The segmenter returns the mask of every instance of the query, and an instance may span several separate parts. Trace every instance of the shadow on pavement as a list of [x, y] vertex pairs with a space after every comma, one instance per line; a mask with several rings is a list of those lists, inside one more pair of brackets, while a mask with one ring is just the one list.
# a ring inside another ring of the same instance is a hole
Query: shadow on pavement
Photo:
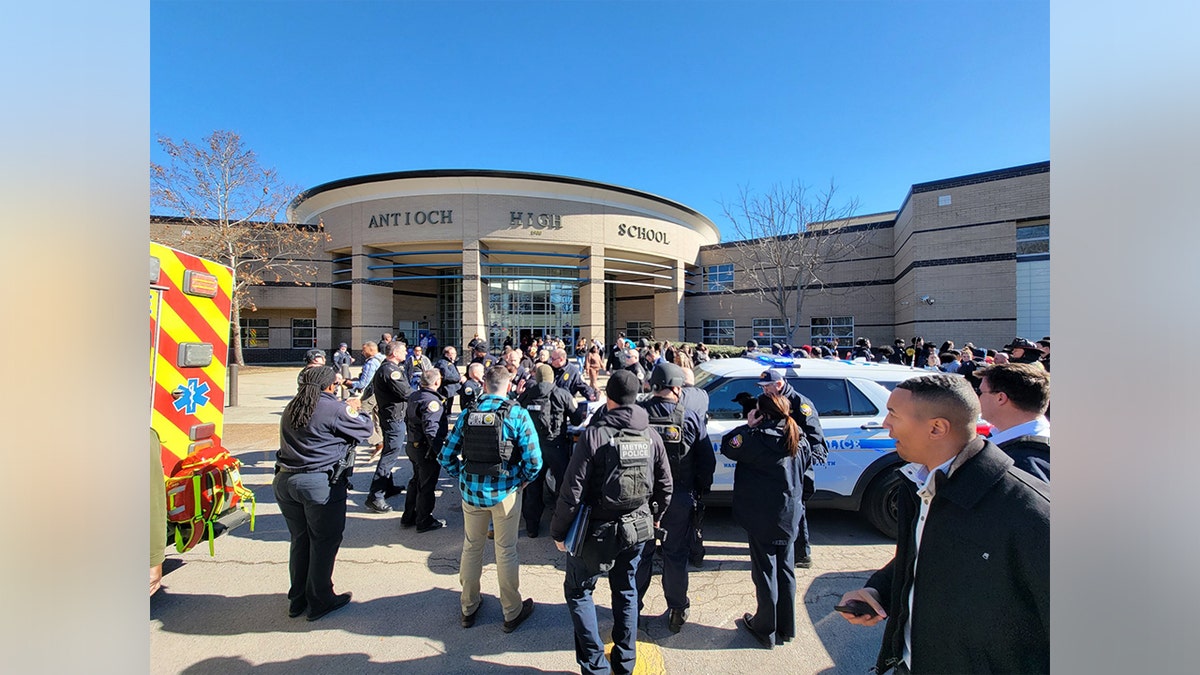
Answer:
[[295, 673], [327, 673], [352, 674], [397, 673], [493, 672], [512, 673], [574, 673], [574, 670], [560, 671], [550, 671], [524, 666], [510, 666], [467, 654], [455, 652], [436, 657], [383, 663], [372, 661], [370, 655], [361, 653], [314, 655], [288, 661], [254, 665], [238, 657], [215, 657], [196, 663], [180, 672], [186, 675], [219, 674], [226, 675], [236, 675], [253, 673], [257, 675], [291, 675]]
[[863, 586], [874, 570], [865, 570], [858, 572], [837, 572], [822, 574], [813, 579], [802, 601], [819, 639], [835, 665], [821, 673], [867, 672], [874, 664], [874, 660], [883, 637], [884, 623], [869, 628], [851, 624], [833, 609], [842, 595], [846, 592]]

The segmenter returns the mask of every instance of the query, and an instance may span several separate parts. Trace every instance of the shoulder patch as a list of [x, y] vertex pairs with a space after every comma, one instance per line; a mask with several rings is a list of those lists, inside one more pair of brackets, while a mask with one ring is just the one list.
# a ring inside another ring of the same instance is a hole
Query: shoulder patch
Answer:
[[800, 412], [806, 416], [810, 416], [814, 414], [814, 411], [811, 405], [805, 404], [801, 404], [800, 408]]
[[399, 370], [392, 370], [388, 376], [393, 380], [400, 380], [403, 376]]
[[731, 438], [729, 442], [730, 447], [737, 448], [741, 446], [743, 442], [742, 434], [738, 434]]
[[345, 405], [345, 411], [348, 417], [353, 418], [357, 418], [359, 413], [349, 405]]
[[440, 408], [438, 401], [430, 401], [427, 408], [430, 412], [437, 412]]
[[566, 381], [568, 380], [570, 375], [568, 372], [564, 372], [562, 376], [562, 381]]

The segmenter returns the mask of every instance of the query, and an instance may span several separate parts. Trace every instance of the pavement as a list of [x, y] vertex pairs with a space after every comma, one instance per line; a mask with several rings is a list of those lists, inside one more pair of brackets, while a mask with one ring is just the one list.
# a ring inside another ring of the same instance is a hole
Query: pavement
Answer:
[[[316, 622], [287, 618], [288, 534], [271, 489], [280, 413], [295, 390], [298, 367], [251, 367], [241, 369], [238, 406], [227, 408], [223, 443], [244, 463], [243, 480], [257, 498], [254, 530], [244, 525], [216, 539], [214, 558], [205, 543], [181, 555], [169, 547], [162, 590], [150, 599], [151, 673], [316, 673], [577, 672], [570, 619], [563, 597], [564, 558], [545, 534], [536, 539], [518, 538], [522, 594], [535, 600], [535, 613], [511, 635], [502, 632], [493, 550], [485, 549], [482, 585], [484, 600], [476, 626], [466, 630], [459, 625], [458, 560], [462, 543], [461, 497], [452, 480], [442, 476], [434, 516], [448, 520], [448, 528], [420, 534], [398, 526], [403, 496], [390, 500], [396, 511], [381, 515], [366, 511], [362, 504], [371, 473], [370, 448], [360, 447], [348, 505], [347, 527], [334, 574], [335, 592], [353, 591], [353, 602]], [[797, 570], [797, 638], [788, 645], [765, 651], [733, 622], [755, 606], [745, 535], [726, 508], [708, 508], [705, 529], [708, 554], [704, 568], [690, 570], [690, 619], [679, 634], [669, 633], [659, 576], [653, 577], [638, 638], [638, 673], [725, 673], [737, 670], [798, 673], [864, 673], [872, 666], [882, 637], [882, 627], [853, 627], [832, 609], [843, 592], [859, 586], [891, 557], [895, 546], [852, 512], [810, 511], [814, 567]], [[595, 593], [602, 635], [607, 638], [612, 622], [607, 582], [601, 580]], [[402, 457], [397, 470], [406, 480], [412, 469]]]

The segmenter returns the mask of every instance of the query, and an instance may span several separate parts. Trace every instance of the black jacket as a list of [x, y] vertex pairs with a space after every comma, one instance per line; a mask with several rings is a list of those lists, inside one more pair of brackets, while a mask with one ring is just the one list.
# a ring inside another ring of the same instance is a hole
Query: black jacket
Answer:
[[828, 450], [824, 437], [822, 427], [815, 407], [807, 397], [797, 391], [785, 382], [781, 394], [789, 400], [791, 411], [791, 416], [799, 425], [811, 452], [811, 461], [818, 464], [824, 464], [827, 458]]
[[596, 391], [585, 382], [578, 366], [573, 363], [568, 363], [561, 368], [554, 368], [555, 382], [559, 387], [564, 389], [573, 395], [578, 394], [591, 401], [596, 399]]
[[[685, 408], [683, 423], [683, 456], [678, 458], [673, 458], [668, 454], [671, 469], [672, 481], [675, 495], [688, 492], [704, 496], [711, 488], [716, 462], [712, 444], [707, 436], [705, 422], [699, 414]], [[658, 397], [653, 397], [638, 404], [647, 411], [648, 416], [659, 418], [668, 417], [674, 412], [677, 403]]]
[[784, 446], [782, 436], [778, 428], [754, 427], [743, 425], [727, 433], [722, 440], [721, 454], [736, 462], [733, 492], [733, 517], [754, 540], [775, 545], [785, 545], [796, 537], [803, 510], [803, 474], [807, 468], [803, 442], [796, 456], [792, 457]]
[[[556, 541], [564, 541], [580, 503], [587, 503], [593, 506], [592, 523], [616, 520], [623, 514], [608, 513], [597, 506], [597, 496], [586, 493], [597, 458], [596, 451], [605, 444], [599, 428], [603, 426], [619, 429], [644, 430], [648, 428], [648, 417], [645, 410], [636, 405], [618, 407], [595, 415], [576, 443], [565, 473], [551, 524], [551, 537]], [[657, 513], [664, 513], [669, 505], [673, 489], [672, 477], [664, 446], [657, 433], [650, 429], [653, 449], [653, 476], [646, 476], [647, 484], [651, 486], [650, 502], [658, 505]]]
[[404, 419], [405, 415], [407, 402], [413, 391], [405, 375], [404, 369], [401, 365], [385, 360], [378, 368], [372, 380], [372, 388], [378, 404], [377, 410], [382, 423], [395, 419]]
[[435, 366], [441, 374], [442, 382], [439, 392], [449, 405], [460, 390], [463, 378], [457, 366], [444, 357], [435, 362]]
[[[1013, 461], [991, 442], [977, 436], [956, 458], [948, 478], [940, 473], [923, 532], [915, 582], [911, 669], [913, 673], [977, 673], [982, 672], [1047, 673], [1050, 665], [1049, 621], [1050, 599], [1049, 485], [1013, 467]], [[888, 617], [877, 665], [882, 674], [902, 657], [915, 550], [915, 521], [921, 504], [914, 485], [906, 479], [898, 499], [899, 529], [895, 558], [871, 577], [865, 586], [878, 590]]]
[[437, 392], [429, 389], [421, 388], [411, 397], [406, 413], [407, 441], [416, 449], [425, 452], [426, 457], [437, 456], [445, 440], [440, 427], [440, 422], [442, 415], [442, 400]]
[[[560, 442], [565, 438], [568, 424], [578, 424], [582, 421], [584, 412], [578, 411], [573, 397], [564, 389], [551, 382], [537, 382], [529, 385], [518, 398], [518, 404], [528, 411], [537, 431], [544, 455], [546, 447]], [[530, 409], [531, 405], [547, 405], [549, 410], [543, 411]], [[549, 420], [547, 428], [543, 428], [543, 419]], [[540, 413], [545, 412], [544, 416]]]
[[1050, 483], [1050, 439], [1043, 436], [1028, 435], [1010, 439], [999, 444], [999, 448], [1012, 458], [1016, 467], [1029, 473], [1047, 483]]
[[316, 403], [313, 414], [307, 427], [295, 430], [282, 421], [280, 431], [280, 448], [277, 453], [277, 462], [288, 469], [295, 471], [314, 471], [329, 468], [345, 456], [349, 448], [366, 441], [373, 431], [374, 425], [370, 415], [358, 413], [331, 394], [322, 392]]

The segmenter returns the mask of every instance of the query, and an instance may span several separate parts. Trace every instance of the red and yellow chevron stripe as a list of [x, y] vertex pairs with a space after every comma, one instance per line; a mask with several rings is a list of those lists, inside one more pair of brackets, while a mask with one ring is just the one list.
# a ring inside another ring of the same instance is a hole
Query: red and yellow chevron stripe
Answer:
[[[151, 425], [161, 439], [164, 474], [169, 476], [177, 463], [188, 455], [189, 446], [194, 442], [189, 435], [192, 429], [210, 424], [214, 427], [210, 437], [214, 445], [220, 445], [223, 429], [224, 405], [233, 282], [233, 269], [156, 243], [150, 243], [150, 255], [159, 259], [159, 276], [151, 284], [150, 303], [152, 404], [151, 409]], [[182, 366], [179, 361], [180, 343], [207, 343], [212, 345], [213, 358], [207, 366]], [[207, 277], [196, 277], [192, 289], [198, 294], [189, 294], [185, 287], [187, 271], [216, 278], [215, 290]], [[204, 297], [214, 290], [214, 297]]]

